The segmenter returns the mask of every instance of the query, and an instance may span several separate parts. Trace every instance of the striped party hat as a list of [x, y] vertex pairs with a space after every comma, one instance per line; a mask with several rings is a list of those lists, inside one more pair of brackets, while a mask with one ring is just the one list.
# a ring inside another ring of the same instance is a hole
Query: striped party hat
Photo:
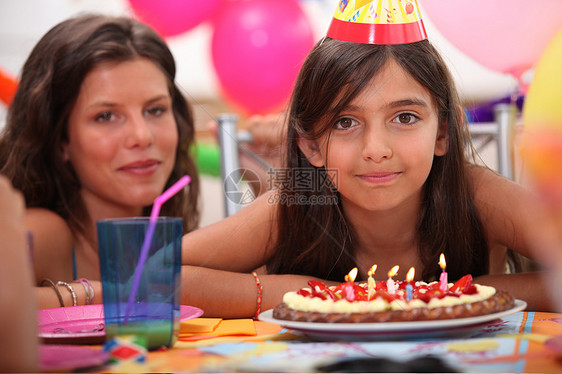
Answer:
[[405, 44], [420, 41], [427, 38], [426, 32], [416, 0], [340, 0], [327, 34], [330, 38], [342, 41], [373, 44]]

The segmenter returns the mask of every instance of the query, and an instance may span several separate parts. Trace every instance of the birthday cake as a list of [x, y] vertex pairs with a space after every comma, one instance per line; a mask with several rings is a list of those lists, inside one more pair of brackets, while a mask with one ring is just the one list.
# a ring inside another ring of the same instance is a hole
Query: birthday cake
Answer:
[[365, 283], [346, 282], [336, 286], [328, 286], [319, 281], [312, 280], [308, 282], [309, 287], [284, 294], [283, 302], [273, 309], [273, 317], [277, 319], [308, 322], [351, 323], [396, 322], [451, 319], [471, 317], [499, 312], [512, 308], [514, 304], [514, 298], [506, 292], [485, 285], [473, 284], [471, 275], [467, 275], [453, 284], [447, 284], [445, 290], [440, 282], [404, 281], [396, 281], [392, 290], [388, 290], [388, 283], [384, 281]]

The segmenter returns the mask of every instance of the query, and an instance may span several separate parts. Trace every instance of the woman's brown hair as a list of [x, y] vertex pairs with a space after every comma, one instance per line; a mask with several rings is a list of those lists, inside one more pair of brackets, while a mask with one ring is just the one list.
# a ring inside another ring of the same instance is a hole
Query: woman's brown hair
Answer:
[[[186, 194], [177, 194], [165, 203], [161, 209], [162, 215], [184, 217], [184, 231], [189, 232], [198, 226], [199, 216], [198, 208], [199, 182], [195, 164], [190, 155], [191, 147], [194, 141], [194, 125], [191, 108], [174, 81], [176, 69], [172, 54], [162, 38], [148, 26], [128, 18], [99, 15], [84, 15], [63, 21], [47, 32], [34, 48], [24, 65], [16, 94], [8, 112], [7, 123], [0, 140], [0, 171], [11, 179], [14, 186], [23, 192], [28, 207], [41, 207], [54, 211], [66, 220], [74, 233], [84, 233], [85, 224], [90, 220], [80, 196], [80, 183], [71, 165], [62, 159], [61, 144], [68, 140], [68, 119], [86, 75], [97, 66], [103, 63], [117, 63], [142, 58], [150, 59], [163, 71], [167, 78], [179, 137], [174, 168], [166, 184], [166, 188], [187, 173], [193, 179]], [[150, 206], [144, 208], [143, 215], [150, 215]]]
[[[429, 90], [437, 109], [439, 125], [448, 127], [448, 153], [443, 156], [435, 156], [432, 168], [423, 188], [421, 212], [418, 223], [419, 256], [424, 266], [422, 277], [426, 280], [436, 279], [441, 271], [438, 262], [439, 253], [446, 253], [448, 275], [453, 281], [468, 273], [476, 276], [488, 272], [488, 249], [482, 226], [472, 199], [465, 154], [466, 146], [472, 146], [453, 79], [440, 55], [427, 40], [415, 43], [396, 45], [375, 45], [343, 42], [326, 38], [315, 46], [302, 67], [293, 92], [289, 114], [288, 147], [285, 164], [289, 170], [314, 170], [318, 181], [325, 181], [327, 169], [312, 166], [297, 145], [297, 136], [313, 140], [330, 131], [338, 115], [366, 86], [387, 61], [393, 59], [418, 82]], [[332, 185], [323, 183], [305, 191], [293, 189], [294, 183], [283, 183], [279, 192], [282, 200], [306, 202], [299, 204], [279, 204], [278, 213], [279, 227], [277, 249], [267, 263], [268, 272], [304, 274], [339, 281], [356, 265], [354, 231], [346, 221], [339, 194]], [[312, 200], [326, 204], [311, 204]], [[299, 201], [296, 195], [305, 195]]]

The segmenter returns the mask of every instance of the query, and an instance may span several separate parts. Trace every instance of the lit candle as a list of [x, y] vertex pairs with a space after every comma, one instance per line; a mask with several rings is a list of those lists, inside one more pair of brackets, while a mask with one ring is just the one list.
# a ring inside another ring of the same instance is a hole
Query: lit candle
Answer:
[[371, 300], [372, 295], [376, 292], [376, 283], [373, 277], [377, 268], [376, 264], [372, 266], [368, 272], [368, 300]]
[[346, 280], [347, 284], [345, 287], [346, 295], [346, 299], [351, 302], [355, 299], [355, 295], [354, 290], [353, 283], [357, 275], [358, 271], [357, 267], [354, 267], [345, 277], [345, 282]]
[[447, 291], [448, 289], [448, 276], [446, 270], [445, 272], [446, 267], [446, 263], [445, 258], [443, 253], [441, 253], [439, 261], [439, 264], [442, 269], [442, 272], [440, 276], [440, 290], [443, 291]]
[[407, 301], [411, 301], [412, 300], [412, 296], [413, 288], [411, 284], [411, 283], [414, 278], [415, 271], [414, 267], [411, 267], [408, 272], [407, 274], [406, 281], [407, 279], [406, 290], [406, 299]]
[[400, 266], [396, 265], [388, 272], [387, 289], [389, 294], [395, 294], [397, 286], [393, 280], [392, 277], [396, 275]]

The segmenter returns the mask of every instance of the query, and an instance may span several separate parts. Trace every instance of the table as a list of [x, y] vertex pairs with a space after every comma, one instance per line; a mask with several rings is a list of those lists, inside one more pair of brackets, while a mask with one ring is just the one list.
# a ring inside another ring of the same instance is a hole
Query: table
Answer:
[[[318, 371], [318, 366], [351, 358], [386, 358], [401, 362], [428, 355], [439, 358], [458, 372], [562, 372], [562, 313], [519, 312], [497, 320], [487, 323], [470, 332], [470, 336], [447, 338], [386, 341], [314, 341], [303, 335], [266, 322], [256, 321], [256, 336], [226, 336], [194, 341], [178, 341], [172, 349], [149, 352], [144, 363], [124, 362], [95, 369], [101, 372], [308, 372]], [[558, 350], [550, 348], [553, 343], [558, 343]]]

